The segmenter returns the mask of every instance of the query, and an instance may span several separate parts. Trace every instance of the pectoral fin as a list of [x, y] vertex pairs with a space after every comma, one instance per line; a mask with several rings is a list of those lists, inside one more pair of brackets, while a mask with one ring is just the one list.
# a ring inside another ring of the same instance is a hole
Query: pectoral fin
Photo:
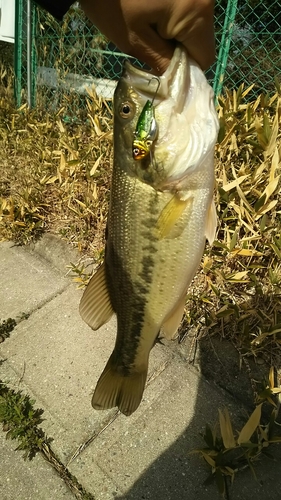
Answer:
[[[162, 239], [170, 235], [172, 230], [180, 218], [188, 204], [190, 204], [193, 198], [189, 197], [185, 200], [180, 199], [176, 194], [171, 199], [166, 205], [163, 209], [158, 219], [156, 227], [159, 239]], [[174, 237], [178, 236], [178, 234], [175, 234]]]
[[166, 319], [162, 326], [162, 330], [165, 337], [169, 340], [170, 340], [175, 337], [176, 334], [181, 322], [184, 312], [185, 303], [186, 299], [186, 295], [184, 295], [178, 302], [176, 306], [169, 317]]
[[97, 271], [91, 279], [82, 297], [79, 308], [79, 311], [82, 318], [93, 330], [97, 330], [104, 324], [108, 322], [114, 312], [111, 303], [108, 292], [105, 274], [105, 268], [104, 263]]
[[205, 235], [210, 245], [212, 245], [213, 241], [214, 241], [217, 227], [217, 218], [216, 209], [215, 205], [214, 200], [212, 200], [208, 213], [207, 217]]

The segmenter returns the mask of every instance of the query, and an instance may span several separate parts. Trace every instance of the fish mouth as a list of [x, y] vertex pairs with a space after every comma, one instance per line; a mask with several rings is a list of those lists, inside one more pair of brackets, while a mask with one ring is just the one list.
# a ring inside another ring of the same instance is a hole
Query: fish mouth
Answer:
[[127, 61], [125, 63], [123, 77], [134, 89], [142, 98], [153, 100], [155, 106], [168, 97], [172, 97], [177, 104], [176, 112], [180, 114], [186, 101], [190, 81], [189, 72], [189, 64], [187, 52], [183, 46], [176, 46], [172, 59], [167, 69], [162, 76], [157, 76], [152, 73], [134, 66]]

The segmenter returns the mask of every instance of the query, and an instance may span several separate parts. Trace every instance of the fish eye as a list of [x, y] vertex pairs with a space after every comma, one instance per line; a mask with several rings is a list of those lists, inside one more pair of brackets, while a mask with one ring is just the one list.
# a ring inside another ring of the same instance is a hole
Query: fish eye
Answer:
[[131, 103], [127, 101], [123, 103], [122, 103], [120, 107], [120, 116], [123, 118], [130, 118], [132, 115], [133, 111], [133, 107]]

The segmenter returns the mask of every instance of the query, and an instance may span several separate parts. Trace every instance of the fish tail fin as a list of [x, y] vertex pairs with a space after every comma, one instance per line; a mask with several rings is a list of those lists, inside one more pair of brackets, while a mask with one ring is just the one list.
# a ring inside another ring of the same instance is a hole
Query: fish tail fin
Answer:
[[147, 365], [142, 371], [134, 372], [125, 376], [118, 372], [112, 356], [111, 355], [104, 370], [97, 383], [92, 399], [92, 405], [96, 410], [108, 409], [117, 406], [122, 413], [127, 416], [131, 415], [138, 407], [141, 401], [147, 376]]

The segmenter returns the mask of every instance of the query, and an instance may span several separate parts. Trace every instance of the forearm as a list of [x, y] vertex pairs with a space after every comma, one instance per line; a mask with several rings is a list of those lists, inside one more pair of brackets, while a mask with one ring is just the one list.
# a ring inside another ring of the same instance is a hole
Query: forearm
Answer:
[[[87, 16], [107, 38], [116, 44], [122, 51], [135, 57], [152, 67], [156, 74], [160, 74], [165, 71], [173, 54], [176, 43], [181, 42], [186, 48], [189, 54], [203, 69], [207, 69], [213, 61], [215, 56], [213, 13], [214, 11], [214, 0], [81, 0], [80, 3]], [[57, 19], [61, 19], [73, 2], [72, 0], [38, 0], [37, 3], [51, 12]]]
[[196, 60], [203, 69], [207, 69], [214, 60], [215, 56], [214, 29], [213, 15], [214, 11], [214, 0], [80, 0], [81, 5], [87, 16], [99, 29], [123, 51], [140, 59], [152, 67], [156, 72], [161, 73], [167, 68], [177, 42], [181, 42], [186, 48], [191, 57]]

